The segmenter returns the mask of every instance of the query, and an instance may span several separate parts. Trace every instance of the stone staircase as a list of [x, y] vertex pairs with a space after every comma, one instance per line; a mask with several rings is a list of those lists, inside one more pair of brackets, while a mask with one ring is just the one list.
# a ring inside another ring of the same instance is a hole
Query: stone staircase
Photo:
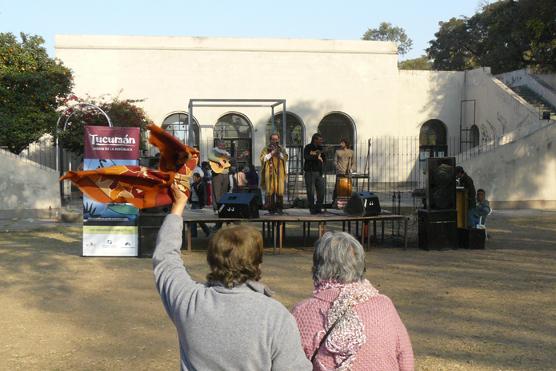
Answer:
[[547, 120], [547, 119], [556, 120], [556, 108], [528, 87], [524, 85], [510, 87], [513, 91], [519, 95], [526, 101], [537, 109], [538, 109], [540, 118]]

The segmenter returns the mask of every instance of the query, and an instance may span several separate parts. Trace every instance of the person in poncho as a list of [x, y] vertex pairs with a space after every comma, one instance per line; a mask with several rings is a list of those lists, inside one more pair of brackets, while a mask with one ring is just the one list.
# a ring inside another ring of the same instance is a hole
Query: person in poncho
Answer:
[[285, 166], [288, 156], [284, 147], [280, 145], [280, 135], [274, 132], [270, 137], [270, 144], [262, 150], [260, 155], [261, 167], [261, 186], [266, 194], [266, 204], [267, 208], [271, 214], [275, 213], [282, 214], [286, 171]]

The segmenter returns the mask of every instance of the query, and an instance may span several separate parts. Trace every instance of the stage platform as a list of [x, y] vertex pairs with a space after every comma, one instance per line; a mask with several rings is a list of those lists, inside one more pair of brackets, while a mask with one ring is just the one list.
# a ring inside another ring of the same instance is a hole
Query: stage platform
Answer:
[[[376, 216], [355, 216], [346, 214], [340, 210], [330, 209], [321, 214], [313, 215], [306, 209], [285, 209], [283, 215], [272, 215], [262, 209], [258, 218], [247, 219], [239, 218], [219, 218], [212, 209], [206, 208], [205, 209], [195, 210], [188, 209], [184, 214], [184, 238], [187, 250], [191, 252], [192, 241], [191, 227], [193, 223], [236, 223], [240, 222], [261, 223], [263, 236], [272, 240], [273, 253], [281, 253], [284, 239], [287, 231], [286, 227], [287, 223], [301, 223], [303, 230], [303, 246], [306, 246], [306, 242], [311, 233], [311, 224], [317, 224], [319, 237], [326, 232], [327, 223], [342, 222], [342, 230], [349, 232], [359, 237], [362, 245], [369, 249], [371, 245], [371, 222], [372, 224], [372, 235], [377, 242], [377, 222], [381, 224], [381, 241], [384, 241], [384, 221], [397, 221], [403, 224], [403, 247], [407, 249], [407, 230], [408, 216], [392, 214], [384, 209], [381, 214]], [[167, 214], [149, 214], [140, 218], [139, 228], [157, 228], [152, 223], [148, 223], [146, 218], [156, 218], [161, 219]], [[352, 233], [352, 226], [356, 232]]]

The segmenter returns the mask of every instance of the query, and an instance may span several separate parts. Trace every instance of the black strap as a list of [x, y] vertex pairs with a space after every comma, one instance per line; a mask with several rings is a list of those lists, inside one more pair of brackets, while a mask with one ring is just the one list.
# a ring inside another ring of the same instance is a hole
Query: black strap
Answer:
[[314, 352], [311, 358], [311, 363], [314, 363], [314, 361], [320, 349], [328, 337], [339, 322], [345, 315], [346, 314], [348, 310], [346, 310], [330, 327], [325, 334], [321, 340], [318, 347], [317, 348]]

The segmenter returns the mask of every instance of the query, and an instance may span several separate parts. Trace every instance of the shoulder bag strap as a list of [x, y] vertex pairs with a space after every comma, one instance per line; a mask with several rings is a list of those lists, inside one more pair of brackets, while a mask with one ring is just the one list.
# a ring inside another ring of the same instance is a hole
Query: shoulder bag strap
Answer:
[[311, 358], [311, 363], [315, 363], [314, 362], [319, 351], [327, 339], [328, 337], [339, 322], [346, 314], [349, 309], [349, 307], [330, 327], [325, 334], [321, 340], [318, 347], [317, 348], [314, 352]]

